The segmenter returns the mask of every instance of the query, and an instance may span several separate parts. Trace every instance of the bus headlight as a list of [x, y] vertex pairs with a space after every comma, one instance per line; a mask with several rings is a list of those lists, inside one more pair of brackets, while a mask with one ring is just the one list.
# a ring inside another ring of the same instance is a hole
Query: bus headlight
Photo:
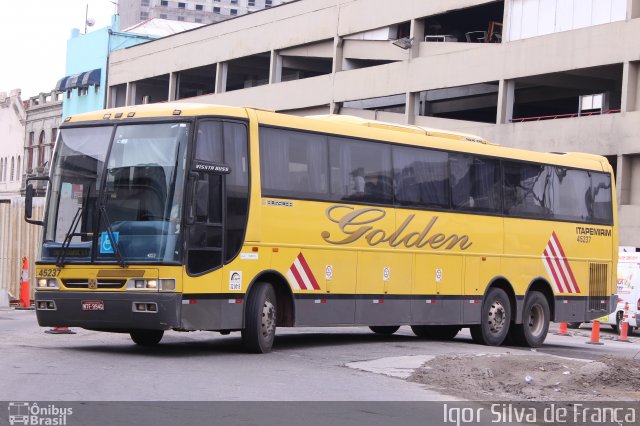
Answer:
[[160, 286], [159, 289], [163, 291], [173, 291], [177, 288], [176, 287], [175, 279], [160, 279], [159, 282]]
[[59, 289], [60, 287], [58, 282], [57, 279], [53, 278], [39, 278], [37, 284], [37, 288], [40, 289]]
[[138, 290], [159, 291], [157, 290], [166, 291], [174, 291], [176, 287], [175, 279], [137, 279], [133, 280], [129, 280], [127, 284], [127, 290]]

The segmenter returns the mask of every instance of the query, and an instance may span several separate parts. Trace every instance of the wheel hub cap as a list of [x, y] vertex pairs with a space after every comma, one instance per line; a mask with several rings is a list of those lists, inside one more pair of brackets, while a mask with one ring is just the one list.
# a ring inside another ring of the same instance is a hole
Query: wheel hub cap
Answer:
[[262, 314], [261, 327], [261, 331], [264, 337], [267, 338], [273, 334], [276, 326], [276, 314], [275, 307], [270, 300], [266, 300], [263, 306]]
[[504, 307], [500, 301], [495, 301], [489, 309], [488, 314], [488, 321], [489, 329], [492, 334], [499, 334], [505, 326], [506, 313]]
[[544, 323], [544, 314], [543, 310], [541, 306], [536, 304], [537, 305], [532, 306], [531, 311], [529, 317], [528, 326], [530, 331], [532, 335], [536, 337], [540, 335], [543, 329]]

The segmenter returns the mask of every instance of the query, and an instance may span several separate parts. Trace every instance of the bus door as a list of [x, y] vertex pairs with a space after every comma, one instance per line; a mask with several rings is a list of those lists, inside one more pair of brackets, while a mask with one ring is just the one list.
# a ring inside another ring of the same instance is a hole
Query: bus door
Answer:
[[190, 277], [184, 281], [184, 293], [207, 293], [220, 292], [221, 279], [222, 275], [220, 269], [223, 262], [224, 234], [224, 205], [225, 201], [224, 180], [223, 145], [221, 128], [223, 123], [219, 121], [207, 120], [198, 123], [194, 153], [187, 186], [188, 205], [186, 214], [188, 226], [187, 233], [187, 273]]
[[[242, 304], [229, 304], [230, 293], [238, 293], [239, 297], [247, 290], [248, 283], [242, 281], [243, 270], [230, 271], [224, 266], [237, 258], [242, 247], [248, 214], [249, 184], [247, 129], [246, 123], [232, 121], [207, 119], [199, 121], [188, 185], [187, 232], [187, 266], [183, 292], [205, 294], [202, 301], [192, 305], [183, 305], [183, 319], [190, 316], [185, 315], [185, 306], [196, 311], [190, 318], [198, 318], [200, 329], [233, 329], [242, 327]], [[251, 275], [244, 271], [246, 277]]]

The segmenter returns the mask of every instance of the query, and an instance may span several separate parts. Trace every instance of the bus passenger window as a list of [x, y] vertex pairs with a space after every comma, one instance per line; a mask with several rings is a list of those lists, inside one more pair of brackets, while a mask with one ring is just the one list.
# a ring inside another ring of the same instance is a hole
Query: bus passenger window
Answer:
[[331, 169], [331, 193], [332, 199], [380, 204], [391, 204], [393, 199], [393, 191], [391, 157], [391, 147], [387, 144], [360, 141], [342, 138], [330, 137], [329, 146], [329, 161]]
[[510, 161], [504, 161], [503, 165], [504, 173], [504, 214], [535, 218], [552, 218], [554, 201], [553, 197], [553, 178], [554, 168], [550, 166]]
[[449, 158], [452, 201], [453, 208], [459, 210], [500, 213], [502, 209], [500, 164], [498, 160], [461, 154], [450, 154]]
[[593, 172], [591, 173], [591, 183], [593, 195], [592, 217], [593, 223], [611, 225], [613, 221], [612, 202], [612, 192], [611, 177], [609, 174]]
[[401, 205], [432, 207], [449, 209], [450, 205], [448, 162], [448, 153], [438, 151], [405, 147], [393, 147], [395, 196], [396, 202]]

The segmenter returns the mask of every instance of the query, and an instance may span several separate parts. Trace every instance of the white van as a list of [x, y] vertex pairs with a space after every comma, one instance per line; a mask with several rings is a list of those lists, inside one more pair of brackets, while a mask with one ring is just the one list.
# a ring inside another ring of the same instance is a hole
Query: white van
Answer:
[[[603, 324], [609, 324], [614, 331], [619, 332], [620, 323], [625, 319], [629, 325], [629, 333], [640, 326], [640, 318], [637, 317], [640, 313], [640, 253], [621, 248], [619, 255], [617, 274], [617, 284], [618, 302], [615, 311], [598, 319]], [[569, 323], [569, 328], [578, 328], [581, 323]]]

